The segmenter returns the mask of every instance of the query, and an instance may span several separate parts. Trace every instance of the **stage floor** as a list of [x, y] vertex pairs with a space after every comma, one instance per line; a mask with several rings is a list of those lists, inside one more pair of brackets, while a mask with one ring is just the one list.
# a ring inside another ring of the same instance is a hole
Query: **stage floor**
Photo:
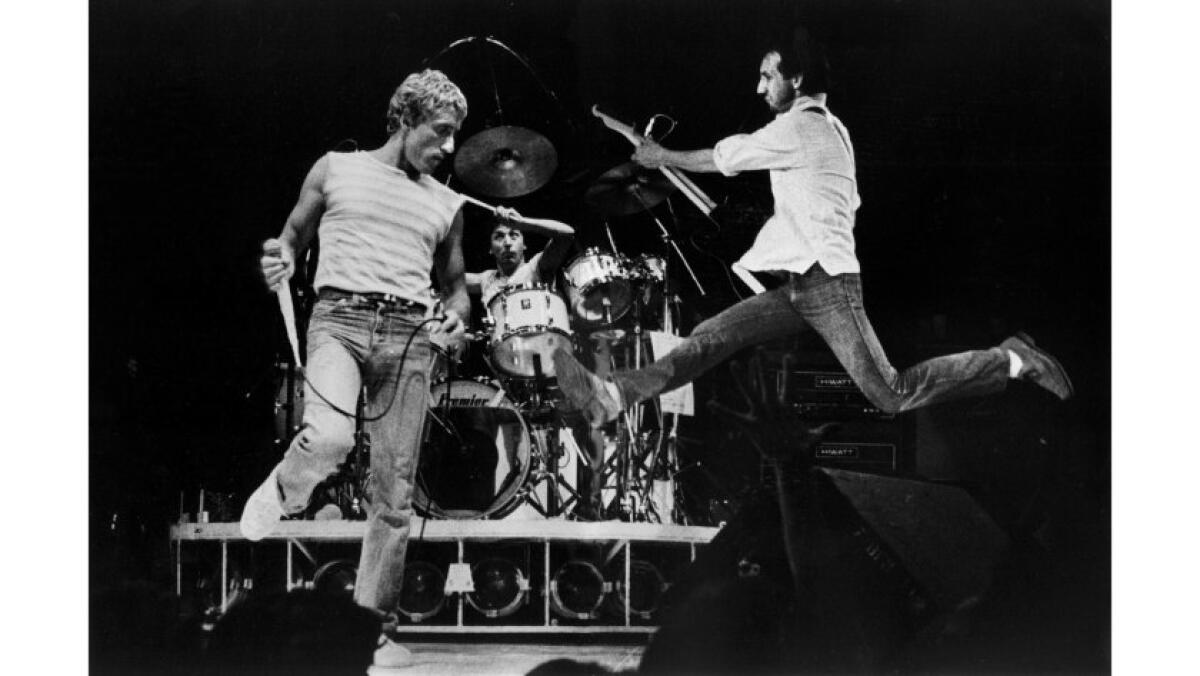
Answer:
[[639, 664], [645, 645], [638, 642], [613, 643], [603, 644], [592, 641], [527, 642], [505, 641], [480, 642], [476, 637], [432, 642], [425, 640], [403, 642], [413, 652], [414, 664], [398, 669], [368, 669], [368, 676], [418, 675], [427, 676], [456, 676], [465, 675], [510, 676], [524, 675], [536, 667], [550, 661], [565, 658], [585, 663], [597, 664], [611, 672], [634, 671]]

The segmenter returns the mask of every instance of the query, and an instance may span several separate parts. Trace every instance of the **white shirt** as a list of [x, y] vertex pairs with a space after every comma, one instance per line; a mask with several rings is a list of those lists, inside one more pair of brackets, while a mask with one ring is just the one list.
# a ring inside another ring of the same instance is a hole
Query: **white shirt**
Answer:
[[769, 170], [775, 211], [760, 230], [753, 245], [735, 265], [756, 272], [780, 271], [802, 273], [818, 262], [831, 275], [859, 272], [853, 233], [855, 213], [861, 202], [857, 190], [854, 156], [848, 133], [842, 123], [824, 107], [824, 93], [814, 97], [800, 96], [788, 111], [778, 114], [774, 120], [753, 133], [730, 136], [717, 143], [713, 152], [714, 164], [724, 174], [730, 176], [749, 170]]

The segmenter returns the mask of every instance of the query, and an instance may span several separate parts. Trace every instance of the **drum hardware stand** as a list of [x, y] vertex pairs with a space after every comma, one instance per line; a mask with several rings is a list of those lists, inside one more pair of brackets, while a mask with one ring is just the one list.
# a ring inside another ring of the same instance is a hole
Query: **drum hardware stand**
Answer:
[[534, 372], [534, 383], [530, 397], [532, 411], [536, 412], [541, 410], [542, 406], [542, 393], [546, 387], [549, 379], [545, 377], [540, 354], [533, 354], [532, 357]]
[[[662, 521], [671, 515], [658, 514], [651, 496], [654, 485], [654, 475], [665, 439], [666, 429], [660, 424], [659, 439], [651, 449], [648, 433], [642, 432], [645, 404], [638, 403], [623, 411], [617, 420], [618, 436], [616, 452], [601, 464], [596, 479], [602, 486], [612, 481], [615, 494], [607, 509], [610, 513], [615, 512], [619, 518], [635, 521]], [[647, 356], [642, 343], [645, 335], [642, 323], [643, 300], [640, 294], [633, 294], [633, 341], [631, 359], [633, 368], [641, 367]], [[664, 291], [664, 311], [670, 313], [671, 296]], [[602, 299], [605, 310], [605, 320], [610, 322], [610, 301]], [[668, 329], [674, 326], [672, 320], [666, 316], [663, 323]], [[671, 477], [671, 467], [667, 467], [667, 476]]]
[[602, 485], [614, 480], [612, 487], [616, 493], [606, 509], [610, 513], [614, 513], [616, 517], [631, 521], [651, 521], [649, 514], [653, 509], [651, 502], [644, 497], [649, 495], [650, 488], [649, 475], [643, 463], [645, 455], [637, 452], [647, 444], [646, 434], [637, 434], [630, 422], [629, 414], [625, 411], [622, 415], [623, 425], [618, 426], [619, 434], [615, 452], [601, 465], [597, 479]]
[[[629, 407], [622, 417], [627, 445], [624, 460], [624, 485], [618, 495], [624, 495], [628, 513], [633, 519], [641, 521], [662, 520], [661, 516], [657, 514], [650, 496], [652, 490], [655, 464], [664, 431], [660, 423], [659, 440], [651, 451], [646, 450], [650, 434], [642, 432], [646, 407], [643, 402]], [[643, 344], [644, 330], [642, 324], [642, 298], [638, 295], [634, 297], [633, 354], [634, 369], [644, 367], [647, 358]], [[650, 455], [650, 465], [645, 465], [646, 455]]]
[[[556, 439], [563, 427], [557, 426], [549, 426], [541, 429], [542, 435], [535, 435], [535, 442], [539, 449], [542, 460], [541, 469], [537, 471], [537, 476], [523, 491], [522, 499], [544, 517], [552, 518], [565, 514], [574, 504], [581, 504], [581, 494], [564, 480], [559, 470], [559, 462], [566, 449], [560, 438]], [[547, 495], [546, 504], [542, 505], [534, 490], [543, 483], [547, 483]], [[570, 495], [565, 501], [561, 499], [559, 492], [560, 487]], [[582, 456], [582, 451], [575, 445], [573, 449]], [[544, 442], [539, 440], [545, 438]]]
[[[330, 503], [324, 503], [337, 506], [344, 519], [359, 520], [366, 518], [365, 506], [369, 499], [366, 493], [366, 488], [370, 472], [370, 435], [365, 429], [366, 386], [362, 386], [356, 403], [354, 444], [339, 470], [326, 479], [314, 489], [314, 496], [319, 492], [332, 498]], [[310, 504], [304, 512], [305, 518], [311, 518], [315, 512], [310, 512], [314, 506]]]
[[[644, 465], [647, 479], [642, 486], [642, 501], [649, 506], [657, 514], [660, 523], [669, 522], [674, 522], [674, 514], [659, 514], [652, 498], [655, 481], [655, 476], [661, 474], [671, 485], [671, 491], [675, 490], [674, 475], [678, 473], [678, 460], [676, 450], [679, 415], [673, 415], [671, 430], [669, 434], [662, 430], [649, 458], [649, 462]], [[660, 463], [663, 467], [662, 472], [658, 472]], [[665, 446], [666, 454], [662, 453]], [[670, 520], [664, 522], [664, 517]]]
[[[660, 408], [660, 435], [646, 466], [648, 481], [644, 484], [642, 498], [644, 502], [651, 503], [651, 495], [654, 488], [654, 478], [660, 462], [664, 462], [663, 473], [670, 485], [673, 492], [677, 492], [675, 476], [679, 471], [677, 448], [680, 417], [678, 413], [671, 415], [670, 433], [666, 432], [664, 421], [665, 415]], [[669, 275], [670, 269], [669, 258], [664, 261], [663, 282], [663, 307], [662, 328], [663, 332], [672, 335], [678, 335], [675, 329], [671, 305], [678, 305], [679, 299], [672, 294]], [[664, 446], [666, 450], [665, 458], [660, 461]], [[683, 510], [677, 508], [673, 511], [683, 514]], [[674, 521], [675, 514], [666, 516]], [[658, 514], [661, 523], [664, 515]], [[680, 505], [682, 501], [676, 500], [675, 504]]]

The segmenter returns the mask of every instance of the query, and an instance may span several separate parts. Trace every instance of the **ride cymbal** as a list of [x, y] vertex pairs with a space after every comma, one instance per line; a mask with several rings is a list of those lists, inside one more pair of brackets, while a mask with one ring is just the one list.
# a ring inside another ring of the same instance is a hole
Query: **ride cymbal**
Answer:
[[631, 161], [608, 170], [594, 181], [585, 194], [586, 201], [603, 211], [616, 215], [628, 215], [651, 208], [666, 199], [676, 188], [661, 172], [644, 168]]
[[517, 197], [533, 192], [547, 183], [557, 169], [557, 156], [554, 147], [546, 137], [529, 129], [513, 126], [497, 126], [482, 131], [469, 138], [456, 153], [454, 164], [456, 174], [467, 185], [478, 192], [495, 197]]

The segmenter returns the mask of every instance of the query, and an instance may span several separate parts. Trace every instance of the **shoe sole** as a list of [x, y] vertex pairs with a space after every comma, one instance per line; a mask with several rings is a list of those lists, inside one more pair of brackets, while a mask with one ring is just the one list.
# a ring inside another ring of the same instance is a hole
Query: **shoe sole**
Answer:
[[1015, 337], [1024, 342], [1035, 352], [1050, 362], [1058, 371], [1067, 387], [1067, 396], [1062, 399], [1065, 400], [1075, 395], [1075, 389], [1071, 380], [1065, 369], [1057, 358], [1038, 347], [1032, 337], [1023, 331], [1019, 331], [1014, 334]]

